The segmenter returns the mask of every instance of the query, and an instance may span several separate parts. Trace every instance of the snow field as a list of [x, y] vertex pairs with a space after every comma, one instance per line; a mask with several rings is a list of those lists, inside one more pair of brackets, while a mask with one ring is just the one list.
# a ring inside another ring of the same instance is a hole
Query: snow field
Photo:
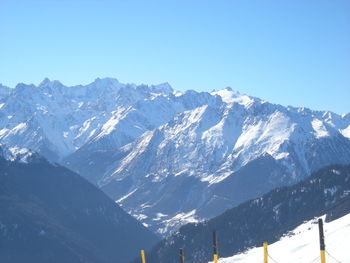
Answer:
[[[320, 254], [319, 245], [319, 237], [317, 219], [313, 219], [299, 226], [292, 231], [290, 235], [282, 237], [280, 240], [268, 246], [269, 260], [269, 262], [288, 263], [299, 263], [320, 262], [318, 258]], [[338, 219], [328, 223], [324, 223], [324, 230], [326, 249], [326, 262], [329, 263], [335, 262], [350, 263], [350, 214], [349, 214]], [[242, 263], [263, 262], [263, 246], [250, 249], [244, 253], [238, 254], [231, 257], [219, 259], [219, 263]]]

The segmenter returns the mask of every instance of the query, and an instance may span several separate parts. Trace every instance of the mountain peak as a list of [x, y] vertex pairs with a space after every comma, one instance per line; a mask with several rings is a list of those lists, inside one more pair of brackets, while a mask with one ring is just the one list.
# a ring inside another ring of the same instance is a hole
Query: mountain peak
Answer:
[[173, 89], [169, 83], [168, 82], [164, 82], [166, 83], [163, 83], [156, 85], [151, 86], [151, 88], [153, 92], [169, 94], [173, 93], [174, 90]]
[[44, 87], [48, 85], [52, 86], [54, 85], [63, 86], [63, 85], [60, 81], [56, 80], [51, 81], [50, 79], [46, 77], [38, 86], [39, 87]]
[[10, 94], [11, 90], [9, 87], [5, 86], [0, 83], [0, 97], [2, 97]]
[[236, 103], [244, 105], [247, 105], [254, 99], [249, 96], [242, 94], [239, 92], [235, 90], [234, 90], [230, 87], [226, 87], [226, 88], [216, 91], [211, 92], [211, 95], [216, 95], [220, 96], [225, 103], [229, 104]]
[[117, 80], [119, 79], [106, 77], [104, 78], [96, 78], [93, 83], [112, 83], [116, 84], [117, 82], [118, 84], [121, 83]]
[[46, 77], [47, 78], [42, 79], [44, 80], [39, 84], [39, 86], [43, 86], [51, 82], [51, 80], [50, 79]]
[[93, 87], [99, 89], [105, 89], [107, 88], [118, 89], [122, 86], [123, 86], [117, 79], [113, 78], [96, 78], [93, 82], [88, 85], [88, 86]]

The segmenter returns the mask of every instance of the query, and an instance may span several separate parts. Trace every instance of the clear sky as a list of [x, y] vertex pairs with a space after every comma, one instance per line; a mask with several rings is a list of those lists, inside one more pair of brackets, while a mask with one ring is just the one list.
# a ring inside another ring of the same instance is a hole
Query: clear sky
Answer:
[[177, 90], [193, 89], [200, 91], [209, 91], [229, 86], [241, 92], [283, 105], [304, 106], [321, 110], [331, 110], [341, 114], [350, 111], [350, 0], [344, 0], [196, 0], [122, 1], [102, 0], [0, 0], [0, 83], [13, 87], [19, 82], [38, 84], [45, 77], [58, 80], [67, 85], [86, 84], [98, 77], [114, 77], [123, 82], [154, 84], [168, 82]]

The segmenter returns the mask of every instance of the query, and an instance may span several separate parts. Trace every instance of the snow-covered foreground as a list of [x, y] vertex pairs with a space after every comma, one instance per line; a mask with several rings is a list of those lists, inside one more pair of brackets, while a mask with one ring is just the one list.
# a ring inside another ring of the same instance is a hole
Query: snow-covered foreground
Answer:
[[[306, 222], [292, 231], [293, 235], [284, 237], [279, 241], [268, 246], [269, 255], [273, 258], [268, 261], [270, 262], [280, 262], [284, 263], [293, 262], [303, 263], [316, 262], [320, 262], [319, 260], [315, 260], [319, 257], [319, 239], [317, 219]], [[324, 225], [326, 249], [326, 263], [337, 262], [350, 262], [350, 214]], [[228, 258], [223, 258], [218, 261], [221, 263], [240, 263], [263, 262], [263, 247], [259, 247], [248, 250], [246, 253], [239, 254]]]

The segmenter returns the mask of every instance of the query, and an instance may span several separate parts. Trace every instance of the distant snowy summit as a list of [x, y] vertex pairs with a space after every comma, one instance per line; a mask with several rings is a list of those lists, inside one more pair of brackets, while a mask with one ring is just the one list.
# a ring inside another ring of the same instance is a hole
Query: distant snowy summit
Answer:
[[[97, 79], [92, 83], [85, 86], [80, 86], [67, 87], [57, 80], [51, 81], [46, 78], [37, 86], [20, 83], [13, 89], [0, 86], [0, 106], [1, 110], [0, 121], [0, 138], [2, 143], [10, 147], [18, 146], [32, 149], [52, 160], [58, 160], [74, 152], [87, 142], [110, 133], [114, 128], [115, 120], [133, 110], [132, 105], [148, 100], [152, 100], [161, 95], [167, 96], [173, 92], [169, 84], [163, 84], [152, 86], [128, 84], [122, 84], [111, 78]], [[129, 127], [138, 135], [151, 127]]]
[[68, 87], [57, 81], [44, 80], [38, 86], [19, 84], [13, 89], [0, 87], [0, 143], [10, 148], [30, 149], [53, 161], [66, 165], [100, 187], [129, 212], [158, 233], [165, 235], [183, 223], [197, 221], [212, 217], [241, 202], [259, 195], [275, 187], [296, 182], [325, 165], [350, 163], [350, 114], [340, 115], [330, 112], [272, 104], [255, 97], [242, 94], [229, 88], [211, 92], [183, 91], [174, 91], [169, 84], [151, 85], [122, 84], [114, 78], [96, 79], [91, 84]]

